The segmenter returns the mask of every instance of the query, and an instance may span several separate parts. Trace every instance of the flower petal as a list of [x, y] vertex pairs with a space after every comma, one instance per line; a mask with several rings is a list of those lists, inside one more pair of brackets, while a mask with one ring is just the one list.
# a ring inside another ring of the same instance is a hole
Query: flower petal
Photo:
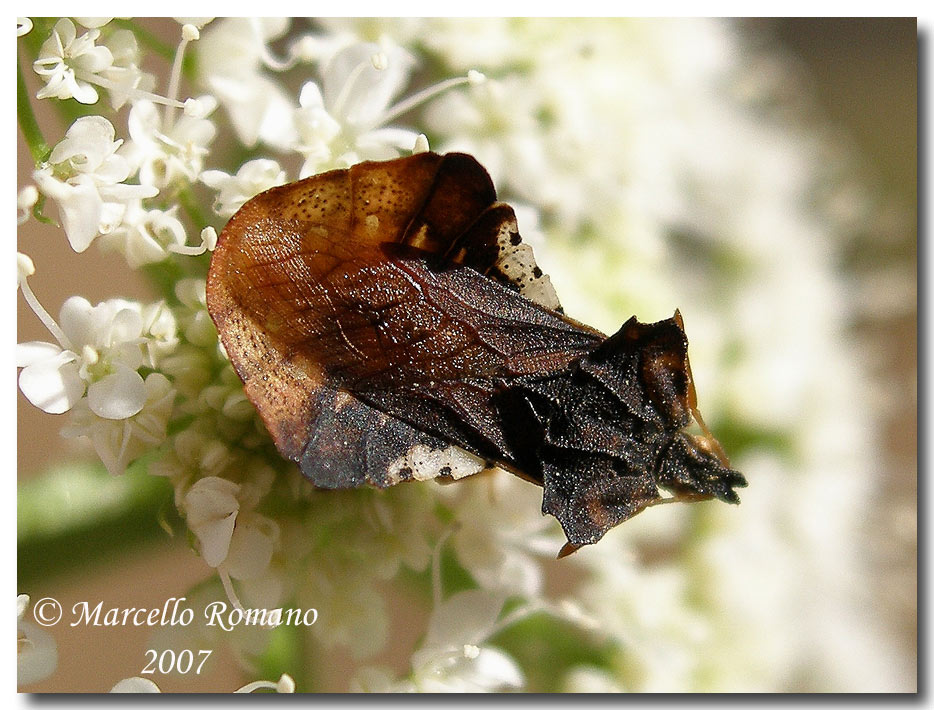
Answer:
[[62, 352], [62, 348], [56, 344], [39, 341], [32, 341], [24, 343], [18, 343], [16, 347], [16, 367], [26, 367], [43, 361], [52, 359]]
[[493, 590], [471, 589], [452, 595], [439, 606], [432, 615], [423, 645], [423, 649], [458, 647], [464, 644], [481, 644], [491, 631], [503, 607], [506, 596], [503, 592]]
[[198, 480], [185, 495], [184, 506], [189, 527], [198, 538], [201, 544], [201, 554], [206, 563], [213, 567], [220, 565], [227, 556], [239, 508], [239, 502], [235, 496], [240, 487], [231, 481], [214, 476], [210, 476]]
[[98, 234], [103, 208], [103, 202], [98, 190], [92, 184], [80, 183], [72, 187], [66, 198], [57, 200], [62, 226], [66, 233], [68, 240], [74, 251], [80, 253], [86, 250]]
[[258, 577], [267, 571], [279, 533], [277, 524], [257, 513], [239, 519], [232, 535], [226, 562], [226, 568], [232, 577], [239, 579], [250, 579]]
[[141, 411], [146, 401], [146, 393], [143, 380], [139, 373], [123, 365], [117, 365], [116, 371], [91, 384], [88, 389], [88, 404], [92, 412], [103, 418], [110, 419], [125, 419], [135, 415]]
[[36, 362], [26, 367], [21, 371], [19, 379], [20, 390], [33, 405], [48, 413], [61, 414], [71, 409], [80, 399], [84, 392], [85, 383], [78, 374], [78, 367], [74, 361], [75, 355], [69, 351], [63, 351], [56, 357]]
[[99, 97], [98, 92], [89, 83], [76, 81], [72, 90], [73, 98], [80, 103], [87, 105], [93, 104], [97, 102]]
[[481, 648], [477, 656], [469, 666], [469, 672], [464, 674], [466, 680], [480, 689], [492, 691], [513, 690], [521, 688], [524, 682], [523, 674], [513, 659], [498, 649], [490, 648]]
[[114, 315], [111, 325], [108, 339], [110, 343], [119, 343], [136, 340], [141, 336], [143, 327], [142, 316], [139, 310], [135, 308], [122, 308]]
[[79, 296], [71, 296], [63, 303], [59, 315], [59, 325], [76, 351], [80, 353], [85, 345], [94, 345], [91, 324], [94, 308], [87, 299]]
[[53, 29], [53, 33], [57, 34], [63, 46], [67, 46], [75, 40], [77, 35], [77, 31], [73, 22], [67, 18], [61, 18], [56, 23]]
[[95, 170], [115, 149], [115, 130], [111, 122], [102, 116], [86, 116], [77, 119], [66, 132], [65, 138], [54, 147], [49, 157], [49, 162], [54, 165], [62, 163], [78, 155], [86, 156], [83, 164], [90, 170]]
[[[360, 43], [346, 48], [337, 53], [328, 64], [324, 73], [324, 102], [329, 112], [336, 118], [353, 126], [359, 130], [367, 130], [379, 124], [380, 119], [392, 100], [401, 92], [407, 82], [414, 60], [410, 54], [398, 46], [384, 47], [374, 43]], [[370, 59], [377, 54], [388, 54], [386, 68], [377, 70]]]

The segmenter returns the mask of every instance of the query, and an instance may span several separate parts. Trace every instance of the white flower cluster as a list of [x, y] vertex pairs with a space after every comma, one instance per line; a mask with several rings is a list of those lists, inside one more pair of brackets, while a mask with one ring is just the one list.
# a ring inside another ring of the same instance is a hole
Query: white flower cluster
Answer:
[[[549, 688], [585, 691], [784, 689], [807, 664], [817, 675], [813, 689], [890, 688], [892, 658], [822, 631], [831, 622], [860, 638], [870, 630], [852, 593], [863, 572], [842, 546], [868, 504], [868, 440], [850, 405], [860, 375], [843, 342], [840, 294], [824, 244], [836, 225], [802, 199], [821, 177], [810, 145], [783, 125], [766, 125], [736, 95], [744, 77], [737, 37], [713, 21], [327, 20], [312, 27], [279, 19], [177, 18], [181, 33], [162, 96], [155, 77], [145, 72], [132, 21], [18, 19], [18, 37], [45, 31], [33, 67], [42, 82], [37, 104], [73, 100], [100, 109], [69, 124], [17, 196], [20, 224], [51, 199], [71, 248], [82, 253], [95, 241], [124, 255], [129, 269], [148, 267], [173, 281], [154, 304], [114, 299], [95, 305], [75, 295], [51, 318], [28, 286], [33, 262], [19, 255], [19, 290], [55, 340], [19, 345], [20, 389], [31, 403], [51, 414], [69, 413], [64, 435], [88, 437], [111, 474], [153, 451], [149, 473], [169, 479], [195, 547], [234, 603], [271, 608], [286, 602], [320, 611], [312, 632], [316, 645], [347, 651], [356, 663], [393, 649], [393, 606], [405, 603], [400, 578], [433, 589], [424, 632], [403, 673], [383, 666], [362, 666], [339, 687], [378, 692], [538, 690], [518, 658], [497, 640], [515, 622], [540, 612], [599, 654], [546, 657]], [[522, 232], [552, 277], [568, 312], [609, 331], [635, 312], [645, 321], [684, 312], [702, 404], [715, 432], [722, 423], [743, 446], [733, 464], [751, 479], [741, 508], [712, 505], [649, 512], [564, 561], [552, 559], [562, 543], [555, 520], [539, 516], [540, 490], [502, 472], [445, 487], [415, 483], [388, 490], [317, 491], [280, 458], [223, 351], [205, 305], [206, 258], [225, 219], [262, 190], [326, 170], [428, 149], [425, 134], [441, 149], [470, 151], [491, 171], [501, 197], [517, 204]], [[439, 576], [455, 566], [464, 587], [443, 598]], [[129, 678], [113, 690], [157, 692], [156, 685]], [[419, 90], [409, 88], [416, 76], [453, 77]], [[244, 659], [260, 650], [252, 638], [238, 650]], [[294, 690], [286, 675], [278, 684], [245, 686]], [[197, 53], [196, 71], [184, 72], [187, 52]], [[812, 626], [782, 623], [797, 612]], [[198, 95], [178, 100], [186, 81]]]
[[84, 298], [73, 296], [63, 303], [58, 324], [43, 310], [26, 282], [34, 268], [28, 257], [19, 254], [19, 281], [22, 292], [58, 342], [24, 342], [17, 346], [17, 366], [22, 368], [19, 381], [21, 391], [34, 405], [53, 415], [72, 411], [72, 419], [63, 431], [65, 437], [88, 436], [111, 474], [121, 474], [131, 460], [164, 442], [167, 422], [172, 411], [175, 392], [165, 375], [151, 370], [144, 378], [140, 371], [159, 369], [163, 357], [172, 352], [177, 344], [174, 315], [164, 302], [143, 306], [138, 303], [114, 299], [93, 306]]

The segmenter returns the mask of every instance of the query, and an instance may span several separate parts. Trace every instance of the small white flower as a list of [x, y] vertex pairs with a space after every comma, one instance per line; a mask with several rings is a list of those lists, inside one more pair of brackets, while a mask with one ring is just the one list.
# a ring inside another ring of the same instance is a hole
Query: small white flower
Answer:
[[57, 667], [58, 655], [57, 647], [54, 639], [48, 631], [37, 624], [24, 618], [29, 602], [29, 595], [22, 594], [17, 597], [17, 684], [22, 685], [34, 683], [52, 674]]
[[99, 116], [81, 117], [69, 128], [64, 139], [53, 148], [48, 162], [33, 174], [40, 191], [57, 202], [64, 230], [73, 249], [78, 252], [84, 251], [101, 231], [109, 230], [122, 216], [129, 200], [156, 196], [158, 189], [150, 185], [128, 185], [123, 183], [131, 174], [130, 164], [118, 152], [123, 140], [115, 140], [114, 126], [106, 119]]
[[341, 132], [341, 126], [326, 110], [319, 86], [313, 82], [308, 82], [302, 88], [299, 100], [299, 108], [295, 111], [294, 118], [298, 139], [294, 148], [306, 159], [300, 174], [303, 177], [316, 173], [320, 166], [328, 165], [332, 158], [331, 144]]
[[496, 473], [464, 480], [439, 492], [442, 497], [449, 500], [457, 516], [458, 526], [450, 539], [458, 560], [483, 587], [533, 597], [541, 592], [543, 577], [541, 558], [553, 558], [561, 543], [560, 534], [553, 521], [539, 514], [540, 498], [538, 491], [505, 472]]
[[[119, 392], [113, 401], [106, 400], [107, 392], [98, 393], [103, 399], [93, 411], [91, 407], [91, 388], [87, 399], [81, 399], [71, 411], [69, 423], [62, 429], [62, 435], [67, 438], [85, 437], [89, 439], [105, 467], [114, 476], [121, 475], [129, 464], [147, 451], [157, 448], [165, 440], [167, 424], [173, 412], [176, 393], [168, 379], [160, 373], [150, 373], [143, 382], [143, 402], [136, 414], [122, 418], [105, 418], [99, 413], [123, 414], [136, 409], [136, 401]], [[109, 381], [110, 386], [115, 389], [123, 383]], [[135, 379], [130, 386], [122, 385], [135, 392]]]
[[408, 82], [409, 75], [415, 63], [414, 57], [398, 45], [392, 44], [359, 43], [345, 48], [331, 58], [323, 72], [323, 92], [325, 104], [330, 112], [347, 130], [358, 136], [371, 131], [382, 123], [383, 116], [393, 100], [399, 96]]
[[443, 602], [432, 614], [422, 647], [412, 655], [413, 681], [418, 690], [425, 692], [497, 692], [520, 689], [524, 682], [523, 674], [515, 662], [505, 652], [483, 645], [499, 628], [498, 623], [505, 599], [503, 594], [486, 590], [468, 590], [454, 595]]
[[177, 206], [165, 211], [156, 209], [146, 210], [138, 200], [129, 204], [120, 224], [102, 237], [102, 244], [123, 253], [130, 267], [136, 269], [143, 265], [158, 262], [168, 257], [174, 247], [185, 245], [186, 235], [184, 227], [176, 216]]
[[188, 526], [198, 539], [202, 558], [212, 567], [219, 567], [227, 557], [240, 505], [238, 498], [239, 486], [234, 482], [215, 476], [208, 476], [195, 482], [185, 495], [183, 505]]
[[106, 41], [106, 46], [111, 52], [113, 59], [112, 65], [100, 73], [98, 83], [107, 88], [111, 104], [114, 109], [120, 109], [130, 98], [141, 98], [151, 91], [155, 83], [155, 78], [150, 74], [143, 72], [140, 67], [140, 52], [135, 34], [129, 30], [120, 29], [110, 34]]
[[128, 463], [164, 441], [168, 419], [173, 411], [175, 392], [167, 378], [159, 373], [150, 373], [144, 381], [138, 370], [144, 366], [154, 367], [177, 346], [175, 319], [162, 303], [148, 306], [116, 299], [93, 306], [83, 298], [71, 297], [63, 304], [58, 324], [41, 306], [28, 285], [27, 278], [35, 269], [29, 258], [21, 253], [18, 257], [19, 284], [25, 299], [54, 336], [58, 343], [31, 342], [17, 345], [17, 365], [23, 368], [19, 379], [21, 391], [32, 403], [50, 413], [59, 414], [72, 410], [72, 418], [61, 433], [67, 437], [87, 436], [110, 473], [121, 474]]
[[242, 580], [256, 579], [264, 575], [268, 569], [279, 539], [279, 527], [275, 522], [255, 512], [241, 513], [235, 521], [235, 525], [230, 541], [228, 552], [224, 561], [225, 568], [231, 577]]
[[356, 43], [342, 48], [330, 57], [323, 71], [322, 91], [314, 82], [306, 83], [302, 90], [299, 109], [293, 115], [299, 141], [292, 147], [306, 158], [300, 174], [304, 177], [330, 167], [345, 167], [364, 160], [386, 160], [410, 151], [420, 152], [427, 148], [427, 141], [414, 131], [389, 125], [396, 119], [421, 104], [455, 86], [482, 83], [486, 78], [480, 73], [472, 70], [467, 76], [448, 79], [394, 103], [406, 84], [415, 61], [411, 54], [386, 39], [378, 43]]
[[153, 368], [159, 368], [164, 358], [174, 352], [179, 342], [177, 331], [177, 322], [173, 311], [164, 301], [142, 306], [141, 316], [143, 323], [143, 333], [146, 338], [145, 346], [147, 350], [146, 366]]
[[89, 81], [98, 73], [110, 67], [113, 62], [113, 55], [107, 47], [94, 45], [101, 32], [93, 28], [79, 38], [74, 24], [69, 18], [61, 18], [54, 27], [52, 33], [42, 46], [38, 58], [34, 63], [34, 69], [46, 84], [37, 94], [38, 99], [50, 97], [61, 99], [73, 98], [84, 104], [97, 103], [98, 94]]
[[312, 82], [306, 83], [301, 92], [300, 105], [293, 118], [300, 138], [295, 148], [306, 158], [301, 174], [305, 176], [319, 171], [322, 167], [347, 166], [365, 159], [386, 159], [398, 156], [404, 150], [410, 150], [417, 138], [417, 132], [404, 129], [382, 127], [390, 114], [390, 104], [406, 85], [414, 59], [399, 46], [387, 44], [359, 43], [346, 47], [332, 56], [323, 72], [323, 92]]
[[78, 356], [70, 349], [72, 345], [68, 337], [36, 298], [28, 283], [28, 277], [35, 273], [35, 267], [28, 255], [17, 253], [18, 285], [26, 302], [59, 343], [57, 344], [38, 342], [24, 343], [17, 346], [17, 366], [23, 368], [20, 377], [21, 391], [34, 405], [49, 413], [59, 414], [71, 408], [81, 397], [86, 386], [79, 373], [79, 367], [75, 362]]
[[207, 117], [217, 105], [213, 97], [205, 96], [197, 99], [198, 110], [192, 110], [192, 116], [187, 111], [167, 128], [165, 118], [152, 101], [142, 100], [135, 102], [130, 112], [128, 125], [131, 142], [127, 147], [127, 154], [134, 165], [138, 167], [141, 182], [163, 188], [179, 180], [196, 181], [202, 170], [204, 158], [208, 152], [208, 146], [215, 136], [216, 127]]
[[[273, 554], [278, 544], [279, 526], [271, 520], [250, 510], [263, 494], [250, 479], [242, 485], [221, 476], [205, 476], [195, 481], [181, 498], [181, 506], [189, 528], [198, 539], [201, 556], [209, 566], [216, 568], [227, 594], [234, 606], [240, 607], [240, 603], [233, 589], [231, 578], [252, 581], [256, 590], [281, 591], [278, 584], [269, 585], [266, 579]], [[187, 476], [173, 476], [177, 499], [181, 490], [186, 484]], [[227, 451], [218, 451], [219, 455], [229, 460]], [[211, 452], [205, 450], [201, 456], [202, 460]], [[202, 461], [202, 469], [210, 467]]]
[[227, 18], [212, 23], [205, 29], [196, 47], [199, 77], [224, 106], [235, 131], [244, 145], [251, 148], [260, 140], [276, 148], [286, 149], [294, 142], [295, 132], [292, 123], [293, 102], [280, 84], [264, 74], [266, 43], [282, 35], [288, 28], [288, 19], [268, 19]]
[[21, 37], [27, 34], [31, 31], [33, 27], [33, 23], [31, 19], [27, 17], [17, 17], [17, 37]]
[[[36, 342], [20, 344], [17, 352], [18, 366], [23, 367], [20, 377], [20, 389], [32, 403], [50, 413], [62, 413], [74, 407], [87, 388], [87, 406], [93, 414], [106, 419], [121, 420], [136, 416], [147, 402], [147, 389], [138, 369], [153, 360], [153, 354], [165, 355], [174, 345], [174, 324], [147, 312], [147, 324], [156, 328], [155, 332], [144, 331], [144, 310], [140, 304], [113, 298], [94, 307], [82, 297], [70, 297], [62, 306], [58, 325], [45, 312], [37, 313], [50, 328], [59, 344]], [[153, 339], [152, 348], [143, 348]], [[23, 285], [24, 297], [29, 288]], [[34, 301], [30, 291], [27, 300]]]
[[135, 35], [129, 30], [119, 29], [112, 33], [104, 44], [95, 44], [100, 37], [100, 27], [113, 18], [76, 18], [90, 30], [79, 38], [73, 23], [68, 18], [62, 18], [57, 23], [34, 65], [34, 70], [48, 83], [37, 94], [38, 98], [54, 97], [61, 99], [74, 98], [82, 103], [91, 104], [98, 102], [98, 93], [94, 85], [108, 89], [113, 108], [119, 109], [129, 98], [147, 96], [163, 100], [148, 93], [155, 81], [152, 76], [143, 72], [139, 66], [139, 52]]
[[82, 360], [81, 369], [82, 375], [90, 380], [108, 372], [114, 365], [121, 364], [135, 370], [143, 365], [143, 353], [140, 347], [143, 343], [141, 307], [138, 303], [113, 298], [93, 306], [83, 297], [73, 296], [66, 300], [61, 309], [60, 322], [63, 331]]
[[186, 340], [196, 345], [206, 347], [214, 345], [217, 341], [217, 332], [208, 312], [206, 304], [206, 284], [204, 279], [191, 278], [178, 281], [175, 287], [175, 294], [188, 311], [181, 319], [182, 332]]
[[245, 162], [233, 176], [218, 170], [206, 170], [200, 176], [201, 181], [218, 192], [214, 202], [214, 210], [221, 217], [230, 218], [246, 201], [269, 188], [286, 183], [286, 174], [275, 160], [257, 159]]

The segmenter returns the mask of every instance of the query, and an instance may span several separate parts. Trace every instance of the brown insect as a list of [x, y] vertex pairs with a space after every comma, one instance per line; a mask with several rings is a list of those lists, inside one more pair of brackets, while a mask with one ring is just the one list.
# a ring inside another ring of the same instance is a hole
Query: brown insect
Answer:
[[[213, 255], [207, 282], [207, 304], [227, 353], [279, 449], [319, 488], [387, 487], [401, 482], [439, 477], [456, 479], [498, 466], [544, 488], [542, 511], [558, 518], [568, 539], [561, 555], [599, 540], [610, 528], [658, 501], [716, 498], [735, 504], [746, 479], [732, 468], [698, 413], [681, 316], [646, 325], [632, 317], [611, 337], [563, 315], [550, 280], [536, 267], [531, 249], [521, 242], [512, 208], [498, 201], [488, 173], [469, 155], [424, 153], [385, 162], [367, 162], [268, 190], [246, 203], [225, 226]], [[684, 431], [695, 420], [702, 434]], [[674, 494], [662, 499], [659, 486]]]

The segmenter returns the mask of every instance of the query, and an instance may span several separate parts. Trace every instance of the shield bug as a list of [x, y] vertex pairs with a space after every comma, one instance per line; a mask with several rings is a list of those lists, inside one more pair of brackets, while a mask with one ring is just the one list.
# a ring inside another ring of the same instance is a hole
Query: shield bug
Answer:
[[[512, 207], [498, 201], [488, 173], [469, 155], [424, 153], [383, 162], [367, 162], [270, 189], [247, 202], [224, 227], [212, 257], [207, 283], [207, 305], [230, 359], [280, 451], [319, 488], [385, 487], [409, 480], [457, 479], [497, 466], [543, 487], [543, 512], [557, 517], [568, 539], [562, 555], [599, 540], [609, 529], [656, 502], [716, 498], [736, 504], [735, 488], [747, 485], [699, 417], [681, 315], [648, 325], [631, 318], [611, 337], [564, 315], [550, 281], [535, 264], [531, 248], [521, 241]], [[696, 421], [700, 434], [686, 431]]]

